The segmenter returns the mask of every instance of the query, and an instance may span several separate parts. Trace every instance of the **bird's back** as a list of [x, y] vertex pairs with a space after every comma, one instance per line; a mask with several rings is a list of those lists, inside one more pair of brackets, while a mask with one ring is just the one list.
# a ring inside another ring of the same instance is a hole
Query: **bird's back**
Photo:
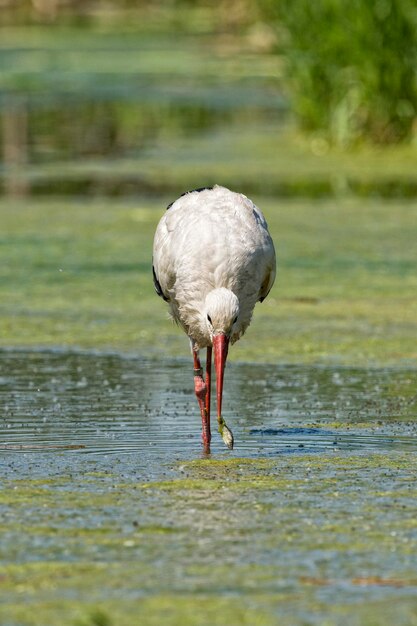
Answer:
[[216, 185], [214, 188], [195, 191], [185, 194], [172, 204], [160, 221], [155, 235], [153, 257], [155, 278], [163, 296], [169, 302], [173, 316], [184, 326], [185, 317], [194, 315], [200, 310], [206, 296], [212, 289], [224, 287], [234, 292], [239, 299], [242, 318], [242, 333], [249, 323], [255, 303], [265, 297], [273, 284], [275, 273], [275, 256], [274, 247], [261, 211], [245, 196]]

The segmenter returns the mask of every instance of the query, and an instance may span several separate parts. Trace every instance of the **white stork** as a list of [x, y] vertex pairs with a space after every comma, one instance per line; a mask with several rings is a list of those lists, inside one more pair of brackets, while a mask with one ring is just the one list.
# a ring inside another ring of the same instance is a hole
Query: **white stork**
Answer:
[[[264, 300], [273, 285], [276, 268], [275, 251], [263, 213], [245, 196], [218, 185], [187, 192], [169, 206], [159, 223], [155, 234], [153, 250], [153, 273], [156, 292], [168, 303], [171, 316], [183, 329], [190, 339], [194, 362], [194, 384], [202, 420], [202, 437], [205, 450], [209, 451], [211, 437], [210, 422], [211, 357], [214, 346], [217, 394], [217, 416], [219, 431], [226, 445], [233, 449], [233, 436], [221, 414], [224, 371], [229, 345], [237, 341], [249, 326], [255, 304]], [[206, 372], [204, 376], [198, 353], [201, 348], [207, 348]]]

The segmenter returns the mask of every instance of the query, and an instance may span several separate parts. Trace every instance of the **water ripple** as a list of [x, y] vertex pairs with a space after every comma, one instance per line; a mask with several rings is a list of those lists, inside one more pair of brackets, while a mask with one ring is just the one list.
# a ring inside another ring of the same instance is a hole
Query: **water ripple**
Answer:
[[[139, 467], [154, 467], [177, 458], [191, 458], [200, 454], [200, 419], [188, 363], [176, 361], [153, 361], [110, 355], [50, 352], [0, 351], [2, 377], [0, 381], [0, 450], [2, 458], [16, 453], [127, 454], [135, 455]], [[213, 425], [212, 454], [224, 456], [266, 456], [283, 453], [317, 452], [334, 449], [417, 449], [416, 426], [416, 377], [414, 371], [300, 366], [283, 366], [230, 364], [225, 385], [225, 416], [235, 435], [236, 447], [232, 453], [226, 451]]]

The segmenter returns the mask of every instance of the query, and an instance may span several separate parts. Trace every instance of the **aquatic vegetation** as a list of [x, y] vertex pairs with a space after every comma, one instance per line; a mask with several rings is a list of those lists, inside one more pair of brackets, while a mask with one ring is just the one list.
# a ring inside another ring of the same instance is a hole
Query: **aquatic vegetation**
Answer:
[[[324, 362], [359, 364], [395, 364], [414, 360], [416, 352], [408, 337], [416, 335], [416, 243], [414, 235], [415, 207], [413, 202], [399, 201], [386, 202], [357, 200], [313, 201], [283, 201], [255, 198], [266, 214], [277, 249], [279, 274], [271, 296], [258, 307], [253, 323], [241, 345], [237, 344], [230, 354], [231, 359], [256, 361], [261, 358], [271, 362]], [[117, 350], [153, 355], [187, 354], [188, 349], [178, 329], [166, 323], [165, 313], [155, 300], [151, 269], [151, 244], [154, 227], [169, 199], [157, 201], [113, 202], [108, 201], [80, 202], [76, 201], [2, 202], [2, 229], [0, 251], [0, 346], [60, 346]]]
[[[214, 42], [207, 7], [181, 3], [187, 36], [172, 38], [169, 19], [162, 34], [157, 27], [158, 15], [116, 33], [110, 23], [97, 29], [61, 28], [2, 29], [2, 87], [9, 95], [24, 94], [24, 101], [5, 100], [6, 113], [19, 129], [21, 164], [14, 193], [34, 193], [30, 199], [1, 199], [0, 276], [0, 622], [6, 626], [227, 626], [409, 626], [417, 621], [415, 486], [417, 381], [415, 376], [416, 294], [417, 285], [415, 224], [416, 154], [413, 145], [381, 151], [363, 146], [349, 153], [333, 149], [322, 137], [302, 138], [283, 122], [288, 105], [281, 96], [282, 69], [273, 54], [255, 52], [232, 23]], [[168, 204], [182, 191], [216, 181], [253, 196], [266, 215], [277, 246], [280, 274], [271, 296], [260, 306], [244, 343], [231, 350], [233, 376], [228, 377], [224, 413], [236, 436], [236, 450], [225, 450], [216, 432], [210, 458], [202, 454], [190, 372], [169, 356], [189, 353], [181, 331], [168, 324], [152, 288], [151, 245], [155, 225]], [[0, 187], [13, 191], [7, 165], [3, 168]], [[218, 9], [236, 19], [227, 2]], [[30, 129], [30, 146], [23, 131], [26, 121]]]
[[[415, 515], [416, 409], [416, 378], [412, 369], [252, 365], [236, 364], [225, 409], [228, 419], [237, 396], [246, 411], [232, 418], [237, 443], [235, 451], [226, 451], [219, 437], [214, 438], [211, 457], [200, 456], [199, 423], [188, 373], [174, 361], [153, 361], [117, 355], [1, 350], [0, 400], [4, 410], [0, 418], [1, 459], [0, 520], [0, 595], [2, 623], [24, 626], [58, 623], [64, 626], [151, 625], [188, 626], [275, 624], [312, 626], [391, 625], [409, 626], [415, 617], [417, 532]], [[53, 449], [55, 444], [83, 443], [83, 449]], [[26, 445], [20, 450], [7, 447], [16, 441]]]
[[[353, 616], [362, 623], [390, 623], [387, 596], [402, 606], [404, 612], [398, 623], [407, 624], [414, 614], [415, 604], [410, 597], [417, 587], [414, 565], [416, 543], [414, 470], [409, 455], [385, 452], [374, 454], [291, 455], [272, 459], [242, 459], [181, 462], [187, 477], [145, 485], [131, 480], [108, 492], [105, 504], [92, 483], [84, 484], [81, 474], [72, 478], [75, 499], [66, 502], [59, 479], [56, 488], [49, 479], [43, 489], [26, 478], [25, 490], [31, 501], [17, 501], [2, 508], [8, 519], [2, 527], [2, 573], [3, 615], [7, 622], [35, 626], [59, 618], [61, 624], [97, 624], [99, 617], [111, 624], [131, 624], [135, 614], [151, 625], [166, 618], [168, 624], [225, 624], [225, 618], [237, 624], [274, 624], [278, 618], [289, 624], [319, 624], [325, 615], [329, 624], [347, 624]], [[155, 527], [142, 522], [150, 506]], [[5, 482], [5, 489], [15, 489], [14, 479]], [[47, 501], [48, 510], [41, 519], [38, 514]], [[306, 622], [304, 612], [311, 610], [311, 616]], [[45, 501], [44, 495], [51, 492], [54, 497]], [[17, 518], [25, 521], [15, 526]]]

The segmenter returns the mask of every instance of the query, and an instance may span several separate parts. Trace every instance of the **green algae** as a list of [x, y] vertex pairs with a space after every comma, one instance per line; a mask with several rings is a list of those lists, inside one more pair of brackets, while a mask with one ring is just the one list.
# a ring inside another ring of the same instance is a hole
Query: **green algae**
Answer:
[[[206, 459], [178, 462], [174, 479], [148, 482], [119, 482], [104, 495], [96, 492], [90, 477], [76, 476], [70, 492], [62, 489], [66, 477], [26, 480], [25, 498], [2, 501], [3, 564], [13, 556], [11, 546], [25, 538], [22, 550], [15, 555], [16, 562], [2, 565], [0, 594], [4, 623], [34, 626], [58, 621], [63, 624], [98, 624], [99, 616], [110, 624], [202, 624], [297, 624], [389, 624], [386, 593], [401, 603], [404, 613], [398, 623], [408, 623], [417, 606], [408, 593], [417, 586], [414, 564], [417, 545], [415, 517], [415, 455], [402, 453], [350, 454], [335, 452], [322, 455], [293, 455], [271, 459]], [[38, 506], [46, 493], [50, 494], [44, 524], [39, 524]], [[5, 491], [16, 494], [22, 489], [21, 481], [8, 480]], [[123, 592], [123, 603], [116, 599]]]
[[[416, 355], [410, 336], [416, 335], [415, 209], [414, 202], [340, 199], [332, 201], [297, 201], [254, 198], [265, 212], [276, 244], [279, 262], [278, 280], [269, 297], [256, 309], [253, 325], [243, 340], [235, 345], [230, 356], [237, 360], [310, 363], [396, 364], [414, 360]], [[3, 202], [1, 206], [3, 234], [0, 243], [0, 346], [59, 346], [120, 350], [158, 355], [187, 355], [183, 333], [167, 321], [165, 305], [155, 297], [151, 276], [151, 248], [154, 229], [170, 197], [159, 200], [127, 202], [94, 201], [81, 203], [58, 200], [23, 202]]]
[[[228, 397], [232, 404], [237, 397], [248, 414], [232, 420], [238, 444], [234, 451], [226, 451], [219, 437], [214, 438], [211, 456], [201, 452], [198, 415], [193, 415], [192, 389], [187, 388], [188, 375], [174, 361], [159, 371], [155, 363], [118, 357], [54, 353], [4, 352], [0, 394], [6, 408], [0, 422], [4, 442], [83, 443], [85, 448], [55, 452], [42, 448], [3, 451], [0, 499], [0, 616], [5, 626], [129, 624], [203, 624], [287, 624], [292, 626], [413, 624], [417, 593], [416, 467], [414, 386], [414, 370], [362, 370], [349, 368], [234, 366]], [[390, 606], [402, 607], [395, 621]]]
[[[174, 594], [176, 595], [162, 595], [137, 601], [125, 600], [123, 610], [117, 601], [103, 601], [99, 603], [87, 603], [83, 608], [75, 608], [68, 600], [61, 603], [45, 603], [37, 607], [37, 616], [32, 615], [33, 607], [29, 605], [10, 609], [10, 605], [4, 605], [3, 615], [13, 619], [15, 623], [31, 626], [36, 626], [40, 623], [51, 623], [70, 624], [74, 626], [131, 626], [139, 623], [148, 626], [160, 626], [161, 620], [169, 626], [224, 626], [231, 623], [237, 626], [273, 626], [277, 623], [273, 617], [259, 607], [255, 609], [243, 605], [236, 599], [220, 599], [205, 595], [189, 597], [188, 595]], [[279, 603], [279, 596], [275, 601]]]

